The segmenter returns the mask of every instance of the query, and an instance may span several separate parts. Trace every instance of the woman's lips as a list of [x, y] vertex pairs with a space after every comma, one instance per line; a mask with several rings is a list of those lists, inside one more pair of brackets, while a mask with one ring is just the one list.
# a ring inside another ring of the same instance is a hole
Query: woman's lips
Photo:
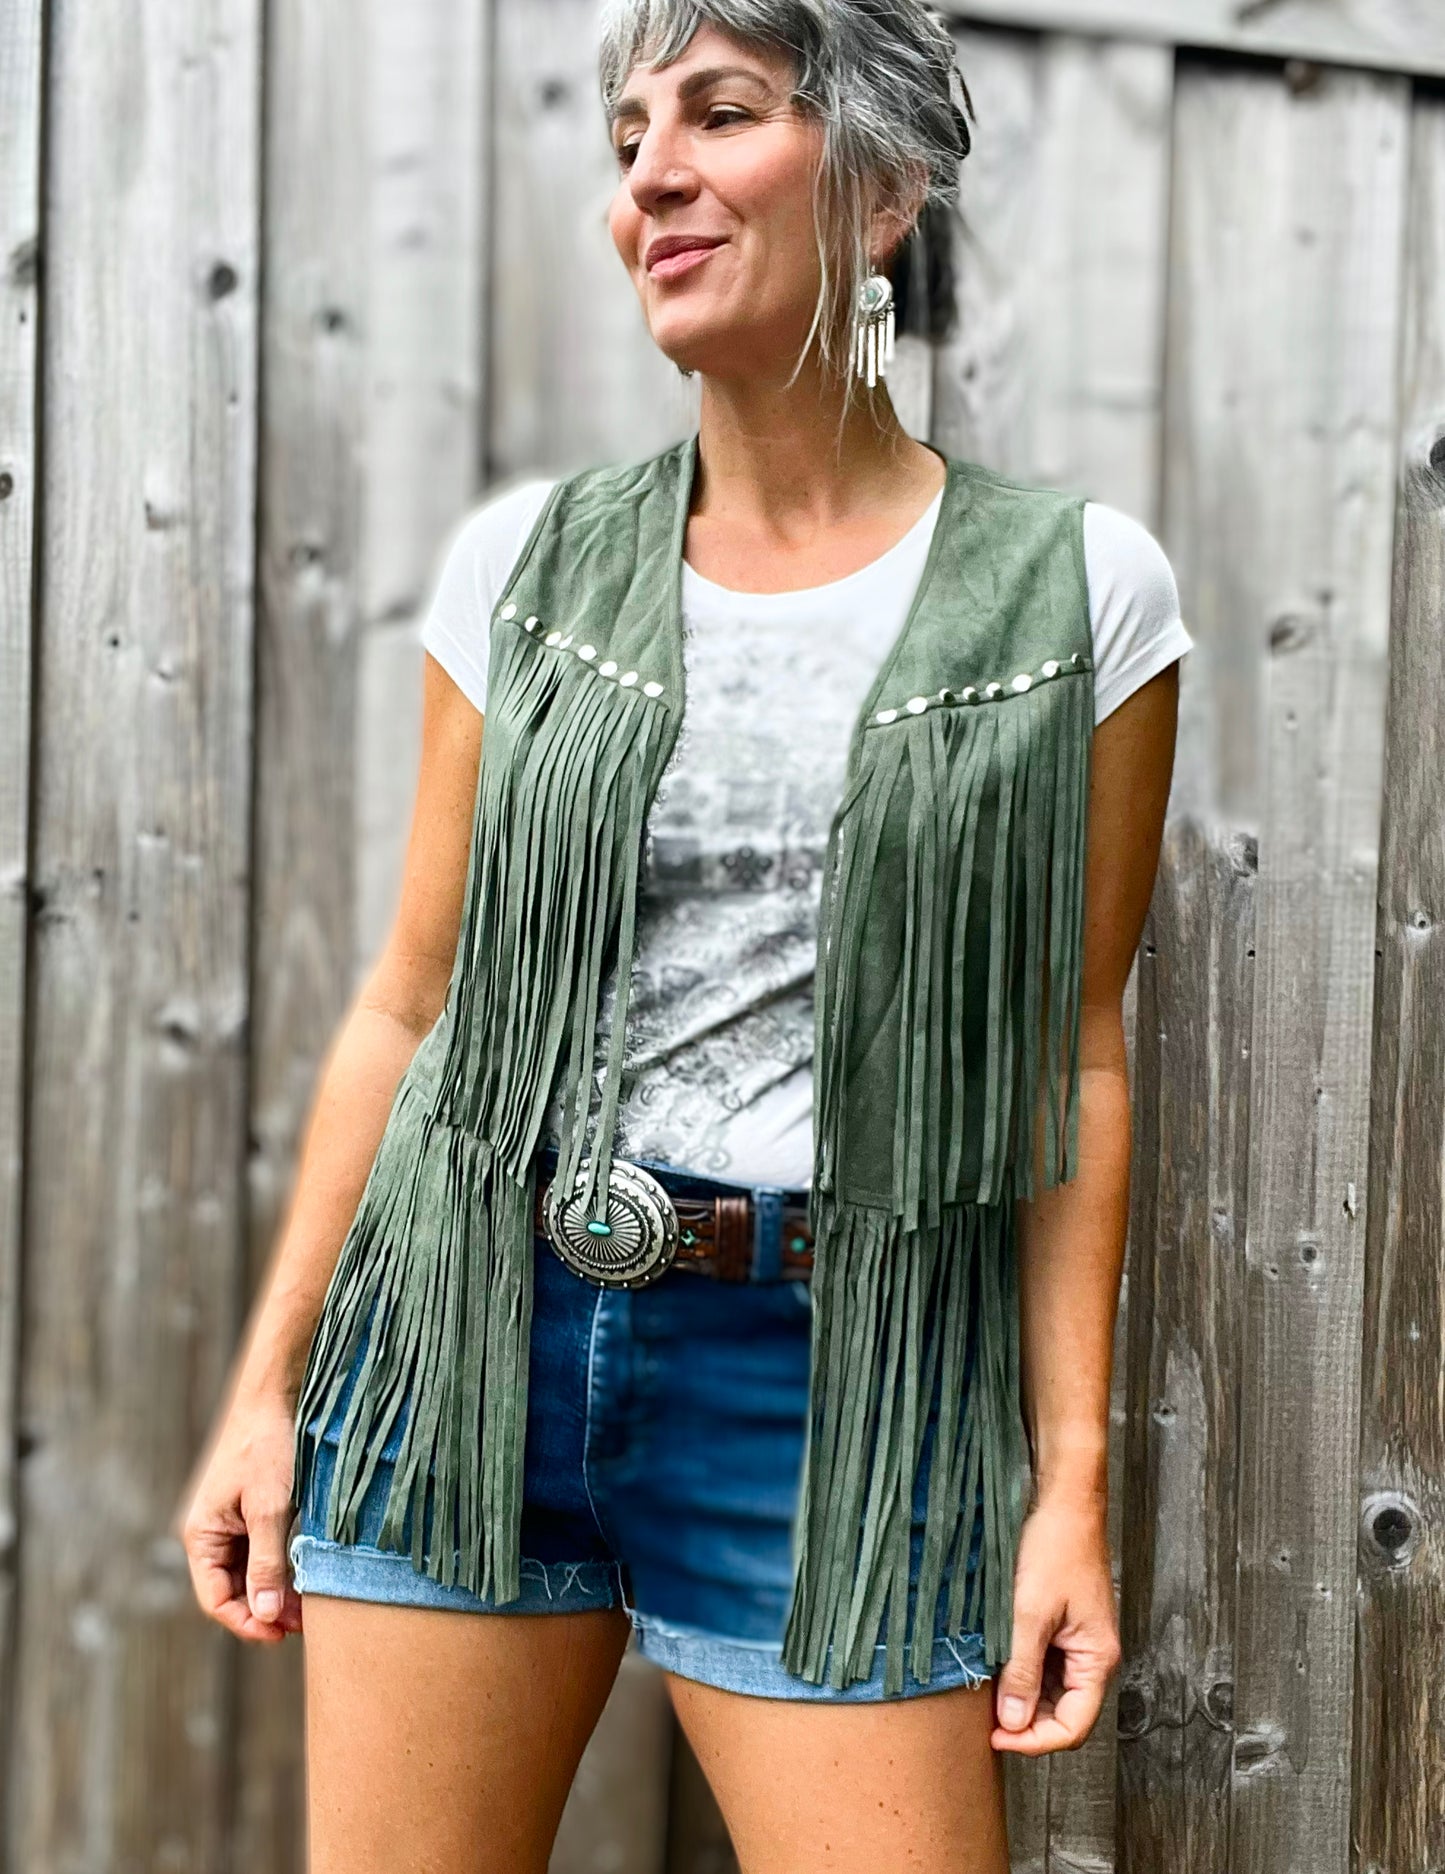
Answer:
[[690, 271], [714, 252], [718, 244], [708, 246], [691, 248], [664, 257], [653, 263], [649, 270], [651, 278], [672, 279]]

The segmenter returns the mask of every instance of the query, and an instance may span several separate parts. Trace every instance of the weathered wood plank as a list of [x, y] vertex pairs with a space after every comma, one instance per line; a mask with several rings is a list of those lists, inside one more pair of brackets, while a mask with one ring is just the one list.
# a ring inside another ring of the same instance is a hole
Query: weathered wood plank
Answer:
[[1445, 1416], [1441, 1407], [1445, 1320], [1441, 1249], [1445, 1234], [1445, 756], [1445, 638], [1440, 621], [1445, 577], [1445, 101], [1424, 95], [1415, 103], [1408, 221], [1402, 426], [1377, 946], [1378, 962], [1361, 1403], [1360, 1564], [1353, 1829], [1361, 1868], [1445, 1866]]
[[13, 1665], [18, 1497], [16, 1406], [21, 1354], [22, 1167], [31, 746], [30, 721], [36, 619], [33, 612], [34, 533], [39, 452], [37, 428], [41, 93], [41, 0], [0, 0], [0, 1811], [6, 1810], [10, 1719], [14, 1702]]
[[1292, 57], [1407, 73], [1438, 74], [1445, 72], [1445, 15], [1429, 0], [943, 0], [945, 11], [977, 21], [1038, 29], [1076, 32], [1272, 56]]
[[[960, 62], [978, 113], [975, 149], [965, 164], [955, 260], [960, 302], [959, 328], [938, 351], [934, 376], [933, 438], [940, 446], [1028, 479], [1075, 487], [1156, 524], [1172, 60], [1162, 48], [1117, 46], [961, 27], [956, 34]], [[1016, 1871], [1111, 1866], [1115, 1823], [1115, 1687], [1092, 1735], [1078, 1754], [1006, 1764], [1011, 1851]], [[1117, 1563], [1122, 1545], [1122, 1427], [1125, 1405], [1126, 1286], [1117, 1324], [1111, 1462], [1111, 1538]]]
[[171, 1516], [219, 1394], [233, 1337], [242, 1242], [250, 783], [259, 17], [253, 0], [157, 0], [140, 35], [126, 12], [50, 10], [47, 29], [42, 530], [38, 553], [45, 654], [37, 660], [32, 1025], [25, 1246], [18, 1670], [7, 1843], [13, 1867], [104, 1874], [220, 1867], [226, 1863], [233, 1642], [198, 1615]]
[[[371, 254], [368, 92], [371, 37], [342, 0], [280, 0], [267, 12], [265, 297], [261, 329], [263, 393], [256, 593], [258, 631], [251, 1042], [248, 1295], [254, 1294], [273, 1251], [292, 1183], [294, 1156], [318, 1069], [352, 989], [357, 858], [353, 844], [366, 424], [366, 313]], [[304, 1865], [303, 1647], [245, 1650], [238, 1703], [236, 1865], [297, 1874]]]
[[937, 354], [934, 392], [934, 437], [941, 445], [1026, 479], [1079, 489], [1154, 524], [1157, 496], [1172, 60], [1163, 49], [959, 28], [959, 62], [978, 111], [975, 146], [962, 168], [961, 218], [955, 255], [960, 304], [959, 329]]
[[639, 457], [684, 435], [695, 422], [696, 390], [652, 343], [636, 294], [612, 243], [606, 216], [620, 173], [609, 147], [598, 94], [595, 65], [596, 11], [594, 0], [496, 0], [498, 92], [496, 106], [497, 163], [494, 202], [490, 470], [499, 477], [521, 472], [559, 473], [591, 462]]
[[1251, 1146], [1240, 1386], [1240, 1510], [1231, 1874], [1342, 1874], [1349, 1865], [1350, 1714], [1356, 1546], [1357, 1376], [1363, 1272], [1375, 890], [1395, 466], [1394, 418], [1408, 86], [1398, 80], [1337, 71], [1294, 91], [1281, 70], [1201, 61], [1182, 63], [1177, 82], [1171, 314], [1166, 410], [1166, 529], [1188, 610], [1209, 642], [1220, 694], [1222, 791], [1229, 825], [1259, 827], [1258, 936], [1252, 1049]]
[[483, 472], [489, 193], [491, 166], [490, 0], [432, 0], [402, 8], [375, 0], [365, 11], [372, 45], [363, 163], [370, 180], [365, 371], [364, 519], [360, 566], [362, 621], [356, 745], [356, 865], [354, 970], [358, 977], [371, 965], [393, 917], [419, 759], [423, 655], [416, 633], [448, 529], [478, 493]]
[[1250, 1104], [1249, 1047], [1253, 1015], [1255, 842], [1182, 816], [1169, 824], [1138, 966], [1139, 1004], [1135, 1049], [1136, 1123], [1130, 1231], [1128, 1395], [1125, 1436], [1125, 1545], [1122, 1559], [1124, 1660], [1119, 1676], [1119, 1874], [1214, 1874], [1228, 1865], [1237, 1525], [1236, 1423]]

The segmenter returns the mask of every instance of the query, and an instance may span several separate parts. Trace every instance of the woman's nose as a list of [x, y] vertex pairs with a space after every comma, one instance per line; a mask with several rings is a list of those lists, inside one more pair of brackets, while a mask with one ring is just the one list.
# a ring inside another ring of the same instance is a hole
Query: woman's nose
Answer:
[[689, 200], [696, 194], [698, 185], [695, 172], [687, 159], [683, 137], [655, 122], [647, 128], [636, 147], [632, 164], [628, 172], [628, 182], [634, 201], [639, 208], [651, 212], [661, 205]]

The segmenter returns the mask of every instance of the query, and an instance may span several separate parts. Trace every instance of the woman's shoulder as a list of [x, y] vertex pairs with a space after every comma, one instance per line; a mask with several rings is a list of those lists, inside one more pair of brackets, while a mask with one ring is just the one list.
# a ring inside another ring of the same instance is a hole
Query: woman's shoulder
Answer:
[[445, 556], [448, 563], [454, 556], [469, 564], [478, 577], [478, 590], [487, 585], [499, 591], [510, 572], [516, 557], [555, 485], [555, 477], [516, 477], [490, 489], [485, 497], [468, 509], [451, 531]]
[[468, 509], [450, 529], [439, 556], [439, 568], [420, 631], [422, 647], [438, 660], [479, 711], [485, 711], [491, 612], [555, 483], [552, 479], [532, 477], [508, 482]]
[[1142, 522], [1110, 504], [1088, 499], [1083, 508], [1083, 530], [1095, 664], [1095, 719], [1101, 721], [1137, 688], [1191, 649], [1194, 642], [1182, 619], [1178, 589], [1172, 566], [1160, 542]]

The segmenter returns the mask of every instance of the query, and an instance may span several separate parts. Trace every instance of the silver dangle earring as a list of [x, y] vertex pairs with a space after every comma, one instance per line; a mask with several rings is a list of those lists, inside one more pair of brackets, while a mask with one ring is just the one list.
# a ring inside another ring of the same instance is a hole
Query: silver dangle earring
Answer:
[[895, 314], [893, 289], [888, 277], [873, 272], [861, 287], [854, 331], [854, 365], [857, 376], [866, 380], [870, 388], [874, 387], [893, 359], [895, 348]]

